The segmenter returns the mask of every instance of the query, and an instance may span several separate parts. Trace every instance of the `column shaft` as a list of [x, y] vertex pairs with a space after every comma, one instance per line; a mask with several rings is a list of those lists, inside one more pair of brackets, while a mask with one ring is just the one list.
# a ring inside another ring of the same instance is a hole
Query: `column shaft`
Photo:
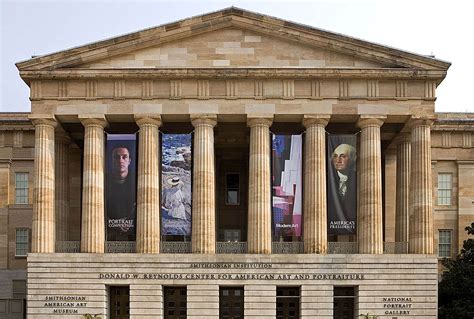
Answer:
[[397, 151], [396, 182], [396, 209], [395, 232], [395, 242], [408, 242], [409, 214], [410, 174], [411, 156], [411, 146], [409, 140], [402, 140], [397, 145]]
[[194, 151], [193, 173], [192, 216], [192, 253], [211, 254], [215, 253], [216, 240], [215, 233], [215, 188], [214, 145], [214, 136], [213, 127], [217, 124], [216, 116], [210, 115], [205, 115], [201, 116], [192, 116], [192, 123], [195, 128], [194, 135]]
[[383, 123], [379, 118], [361, 118], [357, 124], [361, 129], [360, 150], [359, 199], [358, 222], [358, 241], [359, 253], [368, 254], [383, 254], [382, 219], [382, 194], [381, 171], [381, 151], [380, 128]]
[[65, 132], [56, 133], [55, 150], [55, 174], [56, 178], [55, 185], [56, 233], [56, 241], [67, 241], [69, 232], [68, 225], [69, 227], [69, 158], [69, 143], [70, 141]]
[[88, 253], [104, 253], [105, 249], [104, 200], [104, 128], [106, 124], [104, 119], [89, 118], [81, 120], [85, 128], [84, 141], [83, 170], [82, 220], [81, 239], [81, 252]]
[[319, 117], [310, 117], [305, 116], [303, 123], [306, 128], [305, 150], [304, 171], [304, 208], [303, 215], [304, 219], [303, 223], [304, 249], [305, 253], [313, 253], [326, 254], [328, 245], [327, 240], [327, 207], [326, 184], [326, 162], [325, 127], [329, 120], [329, 116]]
[[160, 240], [160, 175], [159, 162], [160, 155], [159, 144], [159, 134], [158, 129], [161, 124], [161, 117], [135, 117], [140, 128], [139, 137], [138, 174], [137, 197], [137, 253], [158, 253]]
[[52, 119], [32, 119], [35, 126], [35, 132], [34, 181], [33, 204], [32, 239], [32, 247], [31, 251], [34, 253], [55, 253], [55, 202], [54, 197], [55, 179], [54, 164], [55, 160], [54, 139], [56, 122]]
[[271, 124], [271, 120], [266, 118], [256, 118], [247, 120], [250, 127], [250, 143], [249, 166], [248, 227], [248, 253], [265, 254], [270, 254], [272, 249], [271, 226], [271, 182], [270, 159], [270, 141], [269, 128]]
[[409, 243], [409, 252], [419, 254], [433, 254], [433, 227], [432, 204], [432, 187], [431, 164], [431, 150], [430, 129], [431, 121], [418, 120], [413, 123], [411, 134], [411, 146], [412, 150], [410, 194], [410, 200]]

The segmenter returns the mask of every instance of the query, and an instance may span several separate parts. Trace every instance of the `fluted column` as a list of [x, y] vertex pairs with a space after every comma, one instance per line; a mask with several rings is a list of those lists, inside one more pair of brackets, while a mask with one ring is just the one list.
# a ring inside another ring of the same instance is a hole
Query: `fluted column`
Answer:
[[381, 117], [365, 116], [361, 116], [357, 124], [361, 128], [359, 166], [359, 199], [358, 222], [358, 241], [359, 253], [366, 254], [383, 254], [382, 216], [382, 203], [381, 148], [380, 131], [383, 121]]
[[159, 145], [159, 132], [158, 130], [161, 125], [161, 119], [160, 115], [138, 115], [134, 117], [140, 129], [139, 134], [138, 178], [137, 193], [137, 253], [158, 253], [160, 240], [160, 174], [159, 163], [160, 154]]
[[32, 121], [35, 126], [35, 134], [34, 177], [33, 208], [32, 235], [32, 247], [31, 251], [34, 253], [55, 253], [55, 202], [54, 198], [55, 192], [55, 173], [54, 168], [55, 156], [54, 143], [56, 122], [54, 117], [40, 118], [32, 118]]
[[195, 115], [190, 118], [194, 129], [194, 142], [193, 151], [194, 155], [193, 166], [192, 222], [192, 253], [211, 254], [215, 253], [216, 240], [215, 231], [215, 184], [214, 135], [213, 128], [217, 123], [217, 119], [216, 115]]
[[68, 225], [69, 227], [69, 162], [68, 158], [69, 150], [69, 145], [71, 141], [67, 133], [62, 130], [56, 132], [55, 147], [55, 205], [56, 227], [56, 241], [67, 241], [69, 232]]
[[249, 179], [248, 214], [248, 253], [265, 254], [270, 254], [272, 249], [271, 224], [271, 181], [270, 158], [271, 151], [270, 148], [270, 136], [269, 128], [272, 122], [271, 118], [249, 118], [247, 122], [250, 129]]
[[82, 220], [81, 239], [81, 252], [88, 253], [104, 253], [105, 244], [104, 203], [104, 128], [107, 123], [104, 117], [96, 118], [80, 118], [82, 123], [85, 128], [84, 139], [83, 170]]
[[330, 117], [329, 115], [304, 115], [303, 124], [306, 128], [304, 171], [304, 203], [303, 220], [304, 229], [303, 233], [304, 239], [304, 249], [305, 253], [312, 253], [327, 254], [327, 208], [326, 185], [326, 162], [325, 129]]
[[411, 169], [410, 198], [409, 245], [409, 252], [417, 254], [433, 254], [433, 227], [432, 204], [432, 187], [431, 164], [431, 145], [430, 132], [431, 120], [425, 120], [419, 119], [412, 121], [411, 138]]
[[408, 242], [409, 214], [410, 175], [411, 155], [411, 146], [408, 134], [403, 134], [397, 143], [396, 174], [396, 207], [395, 230], [395, 242]]

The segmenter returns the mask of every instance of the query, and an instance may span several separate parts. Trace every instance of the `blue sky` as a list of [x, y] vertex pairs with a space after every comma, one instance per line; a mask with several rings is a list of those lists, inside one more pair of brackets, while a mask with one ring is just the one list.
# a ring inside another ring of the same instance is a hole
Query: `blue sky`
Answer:
[[0, 48], [0, 88], [0, 111], [29, 111], [28, 89], [18, 75], [15, 63], [28, 59], [33, 55], [42, 55], [128, 33], [234, 5], [241, 8], [316, 27], [424, 55], [434, 54], [438, 58], [452, 63], [447, 77], [437, 90], [436, 110], [440, 112], [474, 112], [474, 99], [470, 98], [471, 87], [470, 83], [474, 70], [471, 39], [474, 28], [473, 10], [474, 6], [470, 1], [402, 0], [395, 1], [357, 0], [265, 1], [209, 1], [203, 0], [187, 1], [141, 0], [135, 1], [113, 0], [102, 0], [96, 1], [0, 0]]

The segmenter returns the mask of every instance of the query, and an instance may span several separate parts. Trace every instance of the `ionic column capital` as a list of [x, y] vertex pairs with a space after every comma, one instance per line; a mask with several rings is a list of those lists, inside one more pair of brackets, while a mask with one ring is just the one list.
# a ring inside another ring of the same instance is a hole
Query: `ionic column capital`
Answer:
[[195, 127], [202, 125], [212, 126], [212, 127], [216, 126], [217, 122], [217, 115], [215, 114], [193, 114], [190, 116], [192, 125]]
[[331, 116], [328, 114], [305, 114], [303, 118], [303, 122], [302, 123], [306, 128], [310, 127], [314, 125], [326, 127], [329, 122]]
[[108, 124], [108, 123], [104, 115], [79, 115], [78, 117], [81, 123], [84, 127], [89, 126], [100, 126], [101, 128], [105, 128]]
[[386, 117], [387, 116], [381, 115], [361, 115], [358, 120], [357, 123], [357, 127], [363, 129], [368, 126], [382, 126]]
[[249, 127], [253, 127], [259, 125], [263, 125], [269, 127], [271, 126], [273, 121], [273, 117], [271, 116], [248, 116], [247, 119], [247, 126]]
[[144, 125], [155, 125], [159, 127], [162, 125], [162, 121], [161, 116], [160, 114], [148, 114], [142, 113], [144, 114], [135, 114], [134, 118], [137, 124], [140, 128]]

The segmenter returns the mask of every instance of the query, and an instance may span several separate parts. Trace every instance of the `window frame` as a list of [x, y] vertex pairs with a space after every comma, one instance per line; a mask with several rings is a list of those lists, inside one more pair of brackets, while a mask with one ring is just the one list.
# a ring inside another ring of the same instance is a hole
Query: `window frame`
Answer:
[[[228, 206], [239, 206], [241, 202], [241, 194], [240, 190], [241, 186], [241, 174], [238, 172], [226, 172], [225, 175], [225, 205]], [[238, 177], [238, 187], [236, 188], [229, 188], [228, 185], [228, 176], [230, 175], [237, 175]], [[230, 203], [228, 200], [228, 191], [230, 190], [234, 191], [235, 189], [237, 192], [237, 202], [235, 203]]]
[[[439, 229], [438, 232], [438, 258], [451, 258], [452, 253], [453, 233], [452, 229]], [[445, 238], [449, 239], [449, 242], [441, 242], [442, 237], [444, 240]], [[446, 233], [450, 235], [447, 237], [441, 236], [442, 233]], [[447, 252], [447, 255], [441, 255], [442, 252]], [[447, 251], [446, 249], [441, 249], [441, 247], [447, 247]]]
[[[290, 318], [300, 318], [301, 312], [301, 286], [276, 286], [276, 318]], [[297, 301], [297, 307], [295, 308], [296, 312], [294, 316], [288, 316], [285, 310], [291, 310], [290, 306], [287, 304], [292, 301]], [[285, 295], [284, 293], [290, 291], [297, 291], [297, 295]], [[283, 303], [283, 308], [279, 309], [279, 303]], [[279, 316], [279, 311], [283, 312], [282, 316]], [[283, 293], [279, 295], [279, 291], [282, 291]]]
[[[24, 258], [22, 257], [27, 257], [28, 254], [30, 249], [30, 245], [29, 241], [30, 239], [29, 228], [23, 228], [25, 227], [21, 228], [16, 228], [15, 231], [15, 257], [19, 257]], [[21, 231], [25, 231], [26, 237], [26, 241], [19, 241], [19, 232]], [[19, 248], [19, 244], [26, 244], [26, 249], [24, 248]], [[22, 254], [23, 251], [26, 250], [26, 254]]]
[[[440, 206], [451, 206], [452, 204], [453, 186], [453, 175], [452, 173], [444, 172], [439, 172], [437, 176], [437, 205]], [[449, 180], [442, 180], [443, 176], [449, 177]]]
[[[163, 286], [163, 319], [170, 318], [187, 318], [187, 309], [188, 305], [187, 300], [187, 286]], [[178, 296], [174, 295], [172, 296], [168, 292], [173, 289], [176, 292], [181, 292], [183, 291], [186, 293], [184, 295], [180, 293]], [[178, 310], [180, 313], [178, 314], [168, 315], [169, 309], [174, 311]], [[174, 303], [179, 302], [181, 303], [172, 307], [169, 306], [169, 301]], [[184, 301], [185, 305], [184, 308], [180, 305]], [[184, 316], [180, 311], [184, 310]]]
[[[244, 318], [245, 304], [245, 290], [244, 286], [219, 286], [219, 318], [227, 319], [230, 318]], [[240, 314], [235, 314], [236, 304], [240, 304], [239, 310]], [[232, 292], [232, 295], [225, 295], [223, 291], [227, 291], [228, 293]], [[238, 297], [234, 292], [239, 291]], [[231, 312], [226, 315], [226, 311]]]
[[[15, 204], [22, 205], [29, 204], [29, 172], [15, 172]], [[26, 176], [26, 180], [19, 180], [18, 177], [21, 176]], [[23, 183], [23, 182], [27, 184], [22, 187], [19, 186], [19, 183]], [[26, 194], [20, 193], [22, 194], [18, 194], [21, 192], [25, 192]]]

